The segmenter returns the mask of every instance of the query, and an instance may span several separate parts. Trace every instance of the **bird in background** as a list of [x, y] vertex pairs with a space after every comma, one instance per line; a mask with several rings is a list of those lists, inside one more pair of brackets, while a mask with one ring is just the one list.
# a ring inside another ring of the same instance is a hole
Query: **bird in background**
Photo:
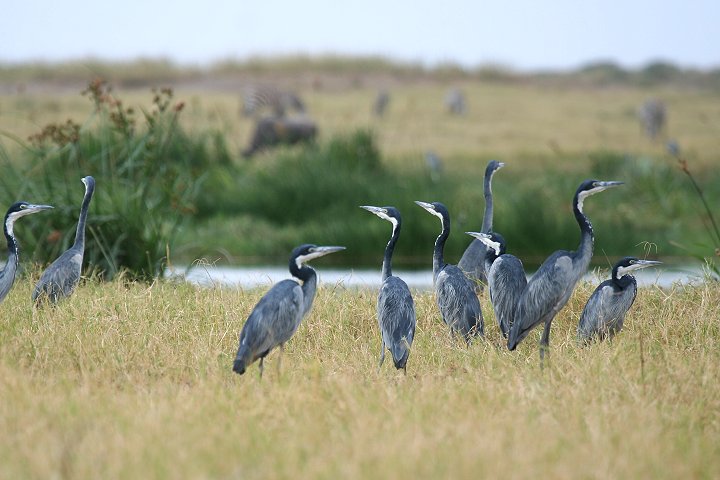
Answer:
[[437, 202], [431, 203], [416, 201], [415, 203], [433, 215], [439, 218], [441, 222], [441, 232], [435, 242], [433, 256], [433, 281], [436, 293], [436, 300], [443, 319], [453, 332], [460, 333], [469, 344], [472, 337], [478, 335], [483, 335], [483, 320], [480, 303], [474, 289], [474, 285], [456, 265], [445, 263], [443, 255], [445, 243], [450, 233], [450, 218], [447, 208], [441, 203]]
[[430, 174], [430, 178], [433, 183], [439, 182], [443, 172], [443, 163], [441, 159], [434, 151], [429, 150], [425, 152], [425, 158], [426, 164]]
[[377, 306], [377, 316], [381, 334], [381, 354], [378, 369], [382, 366], [385, 356], [385, 349], [390, 350], [396, 370], [401, 368], [406, 374], [406, 366], [416, 327], [416, 315], [412, 295], [406, 283], [400, 278], [392, 274], [392, 256], [401, 230], [402, 222], [400, 212], [392, 206], [383, 207], [367, 206], [360, 206], [362, 208], [391, 223], [392, 231], [390, 239], [386, 246], [382, 266], [382, 284], [378, 295]]
[[37, 205], [21, 201], [10, 206], [4, 218], [3, 226], [8, 248], [8, 258], [3, 269], [0, 272], [0, 302], [7, 296], [13, 285], [19, 262], [19, 244], [14, 234], [14, 223], [21, 217], [54, 208], [49, 205]]
[[262, 378], [264, 358], [278, 345], [282, 351], [284, 345], [292, 336], [310, 310], [316, 293], [317, 283], [317, 275], [314, 269], [304, 264], [311, 260], [346, 249], [341, 246], [318, 246], [310, 244], [305, 244], [293, 249], [289, 262], [289, 270], [294, 278], [283, 280], [277, 283], [264, 295], [253, 309], [241, 331], [238, 350], [233, 367], [233, 371], [242, 375], [248, 366], [259, 359], [259, 374]]
[[540, 358], [542, 367], [545, 353], [549, 348], [549, 337], [552, 320], [568, 301], [577, 283], [586, 272], [593, 254], [594, 234], [589, 218], [583, 213], [584, 200], [592, 195], [623, 184], [623, 182], [611, 181], [585, 180], [577, 189], [573, 199], [573, 213], [580, 228], [581, 238], [577, 251], [559, 250], [550, 255], [531, 278], [518, 300], [517, 309], [508, 340], [508, 347], [511, 351], [538, 325], [545, 324], [540, 343]]
[[32, 294], [32, 302], [37, 305], [46, 300], [53, 304], [64, 298], [69, 297], [73, 292], [80, 280], [85, 247], [85, 229], [89, 208], [95, 188], [95, 179], [91, 176], [87, 176], [80, 179], [85, 186], [85, 192], [81, 207], [73, 245], [52, 263], [42, 274]]
[[633, 257], [625, 257], [617, 262], [612, 269], [611, 278], [602, 282], [594, 291], [583, 309], [578, 326], [578, 339], [582, 344], [587, 344], [594, 340], [603, 340], [607, 338], [611, 338], [622, 329], [625, 316], [633, 304], [637, 294], [637, 283], [635, 277], [631, 275], [633, 271], [658, 265], [662, 263], [658, 261], [643, 260]]
[[518, 300], [527, 285], [527, 279], [522, 262], [516, 256], [506, 253], [506, 243], [504, 237], [496, 232], [487, 233], [477, 232], [465, 232], [484, 244], [486, 248], [485, 263], [485, 268], [490, 299], [493, 306], [496, 320], [503, 336], [507, 339], [513, 323]]
[[[476, 237], [466, 249], [458, 263], [458, 267], [462, 270], [471, 281], [475, 283], [475, 288], [478, 293], [482, 292], [483, 284], [487, 282], [487, 272], [485, 268], [485, 263], [486, 245]], [[487, 233], [491, 231], [493, 227], [493, 198], [491, 185], [493, 176], [497, 171], [505, 166], [505, 163], [492, 160], [487, 165], [484, 176], [484, 190], [485, 208], [480, 232]]]

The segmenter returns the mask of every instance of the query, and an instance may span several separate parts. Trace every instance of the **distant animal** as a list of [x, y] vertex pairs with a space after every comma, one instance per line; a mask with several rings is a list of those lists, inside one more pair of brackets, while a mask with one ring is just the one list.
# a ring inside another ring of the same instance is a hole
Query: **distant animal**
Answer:
[[250, 144], [242, 153], [245, 158], [249, 158], [259, 151], [274, 146], [282, 144], [290, 145], [305, 142], [310, 142], [314, 140], [318, 131], [317, 125], [310, 118], [304, 117], [285, 117], [281, 118], [271, 117], [262, 118], [257, 121], [253, 135]]
[[522, 262], [516, 256], [506, 253], [506, 243], [504, 237], [496, 232], [487, 233], [475, 232], [465, 232], [483, 243], [486, 247], [485, 264], [485, 270], [487, 274], [487, 281], [490, 298], [498, 325], [504, 337], [508, 338], [510, 330], [513, 324], [518, 300], [527, 285], [527, 279]]
[[382, 366], [385, 356], [385, 349], [390, 350], [396, 370], [401, 368], [406, 374], [406, 367], [416, 328], [416, 317], [412, 295], [406, 283], [398, 277], [392, 274], [392, 257], [399, 235], [402, 224], [400, 212], [395, 208], [390, 206], [386, 207], [360, 206], [364, 209], [391, 223], [393, 227], [390, 239], [386, 247], [382, 267], [382, 282], [377, 301], [377, 316], [382, 338], [380, 362], [378, 369]]
[[649, 138], [654, 140], [656, 138], [663, 132], [666, 124], [666, 108], [664, 103], [657, 99], [647, 99], [638, 109], [638, 118], [645, 133]]
[[388, 90], [380, 90], [377, 95], [373, 104], [373, 109], [372, 107], [373, 114], [379, 117], [383, 116], [387, 108], [390, 101], [390, 96]]
[[45, 300], [55, 305], [60, 299], [70, 296], [80, 281], [85, 245], [85, 228], [89, 207], [95, 188], [95, 180], [91, 175], [80, 179], [85, 186], [85, 192], [81, 207], [73, 245], [52, 263], [43, 273], [32, 294], [32, 301], [36, 305]]
[[433, 183], [437, 183], [440, 179], [442, 175], [443, 170], [443, 166], [441, 158], [433, 151], [426, 151], [425, 156], [426, 164], [428, 168], [430, 174], [430, 178]]
[[450, 328], [451, 332], [461, 334], [468, 344], [473, 336], [484, 334], [484, 326], [480, 303], [474, 291], [474, 286], [461, 270], [455, 265], [445, 263], [443, 255], [444, 247], [450, 232], [450, 218], [447, 208], [442, 203], [436, 202], [431, 203], [416, 201], [415, 203], [433, 215], [439, 218], [441, 222], [441, 232], [435, 242], [433, 257], [433, 279], [436, 295], [436, 300], [443, 320]]
[[269, 112], [276, 117], [283, 117], [289, 110], [293, 110], [299, 113], [305, 113], [306, 110], [305, 105], [298, 95], [290, 91], [280, 89], [271, 85], [260, 85], [246, 88], [243, 95], [242, 112], [243, 116], [251, 116]]
[[[476, 292], [481, 293], [486, 279], [487, 273], [485, 269], [485, 264], [486, 244], [475, 238], [465, 250], [458, 264], [458, 266], [475, 285]], [[491, 160], [487, 165], [484, 176], [484, 189], [485, 207], [481, 229], [481, 233], [487, 233], [491, 231], [493, 226], [493, 198], [491, 184], [494, 174], [500, 169], [506, 165], [502, 162]]]
[[622, 185], [623, 182], [611, 181], [585, 180], [576, 190], [573, 200], [573, 212], [581, 231], [581, 240], [577, 251], [559, 250], [550, 255], [531, 278], [518, 300], [517, 309], [508, 340], [508, 349], [513, 350], [537, 325], [544, 324], [544, 328], [540, 342], [540, 359], [542, 367], [546, 350], [549, 350], [549, 337], [552, 320], [568, 301], [577, 283], [586, 272], [593, 254], [594, 235], [592, 225], [583, 211], [584, 200], [588, 197], [610, 188]]
[[630, 274], [632, 271], [661, 264], [659, 261], [641, 260], [634, 257], [625, 257], [616, 263], [612, 269], [611, 278], [601, 283], [595, 290], [590, 297], [582, 312], [578, 326], [578, 341], [587, 344], [594, 340], [603, 340], [607, 338], [611, 338], [622, 329], [625, 316], [633, 304], [637, 293], [637, 283], [635, 278]]
[[446, 93], [445, 100], [445, 106], [447, 110], [450, 114], [457, 115], [464, 115], [467, 110], [466, 100], [463, 91], [457, 88], [453, 88]]
[[303, 244], [292, 251], [289, 262], [289, 270], [294, 278], [283, 280], [274, 285], [260, 300], [252, 311], [243, 327], [240, 335], [238, 351], [233, 366], [233, 371], [242, 375], [248, 366], [259, 359], [259, 374], [262, 378], [264, 358], [276, 347], [283, 349], [284, 345], [293, 335], [311, 308], [316, 293], [317, 275], [314, 269], [304, 264], [311, 260], [346, 249], [340, 246], [318, 246], [310, 244]]
[[37, 205], [21, 201], [15, 203], [9, 207], [4, 218], [3, 228], [8, 248], [8, 258], [3, 269], [0, 272], [0, 302], [7, 296], [13, 285], [19, 262], [19, 244], [14, 234], [14, 224], [19, 218], [45, 210], [54, 208], [49, 205]]

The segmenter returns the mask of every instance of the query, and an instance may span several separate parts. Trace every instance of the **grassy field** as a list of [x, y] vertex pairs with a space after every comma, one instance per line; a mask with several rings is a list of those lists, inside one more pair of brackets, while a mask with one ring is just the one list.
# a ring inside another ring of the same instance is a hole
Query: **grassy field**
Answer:
[[[718, 283], [642, 289], [618, 339], [582, 349], [575, 342], [575, 326], [594, 285], [581, 284], [552, 327], [550, 364], [539, 370], [536, 331], [514, 352], [506, 351], [486, 294], [481, 298], [488, 337], [468, 347], [449, 336], [430, 292], [415, 292], [418, 328], [405, 377], [388, 361], [378, 373], [380, 339], [375, 316], [376, 292], [322, 284], [313, 310], [287, 345], [281, 368], [278, 352], [269, 355], [263, 381], [258, 380], [256, 364], [241, 378], [230, 371], [241, 327], [264, 290], [204, 289], [162, 280], [148, 284], [87, 278], [73, 297], [56, 308], [33, 311], [29, 298], [39, 271], [29, 265], [0, 309], [0, 478], [528, 478], [719, 478], [720, 470], [720, 336]], [[604, 85], [506, 77], [507, 82], [449, 71], [432, 73], [369, 62], [366, 74], [344, 62], [329, 63], [321, 74], [289, 62], [280, 73], [260, 62], [239, 73], [231, 67], [182, 75], [168, 65], [136, 65], [114, 71], [126, 74], [114, 90], [129, 107], [152, 108], [148, 77], [175, 89], [174, 101], [185, 101], [181, 121], [188, 132], [220, 131], [234, 155], [245, 147], [254, 124], [238, 114], [244, 84], [272, 81], [298, 90], [319, 125], [321, 148], [337, 135], [371, 129], [381, 151], [382, 168], [356, 180], [354, 171], [332, 172], [325, 183], [294, 190], [293, 177], [268, 188], [278, 171], [296, 171], [298, 179], [314, 178], [335, 159], [290, 168], [294, 151], [261, 155], [249, 163], [233, 157], [235, 170], [215, 170], [199, 216], [172, 247], [174, 262], [221, 256], [245, 264], [252, 254], [273, 255], [303, 241], [344, 244], [354, 262], [361, 250], [377, 266], [390, 227], [355, 207], [360, 204], [386, 204], [387, 199], [447, 200], [455, 213], [450, 260], [459, 258], [462, 230], [479, 224], [481, 171], [491, 157], [508, 163], [495, 182], [499, 229], [512, 232], [511, 250], [533, 251], [540, 259], [555, 248], [573, 248], [578, 237], [568, 204], [577, 181], [591, 174], [629, 181], [627, 186], [587, 202], [597, 230], [596, 259], [604, 263], [605, 244], [636, 246], [626, 254], [643, 255], [642, 241], [658, 242], [661, 257], [671, 241], [707, 241], [697, 199], [665, 150], [666, 139], [677, 139], [696, 176], [716, 206], [720, 111], [720, 91], [711, 85], [616, 83]], [[71, 65], [64, 70], [0, 70], [0, 143], [16, 155], [28, 136], [57, 121], [93, 122], [91, 102], [78, 94], [103, 66]], [[282, 213], [284, 203], [305, 192], [329, 196], [348, 174], [355, 184], [351, 206], [331, 201], [326, 216], [298, 218], [298, 223], [232, 212], [253, 200]], [[422, 251], [426, 267], [438, 223], [416, 208], [408, 211], [398, 254]], [[668, 134], [654, 143], [642, 135], [634, 111], [648, 97], [659, 97], [668, 105]], [[451, 86], [465, 89], [470, 109], [465, 117], [452, 117], [443, 112], [443, 96]], [[444, 159], [445, 179], [435, 185], [425, 176], [424, 151], [432, 149]], [[370, 108], [379, 87], [387, 87], [393, 96], [385, 118], [373, 118]], [[39, 219], [25, 220], [16, 232], [23, 243]], [[78, 82], [78, 68], [89, 76]]]
[[[668, 109], [667, 138], [676, 139], [693, 160], [703, 167], [717, 163], [717, 126], [720, 122], [720, 94], [712, 90], [681, 89], [670, 87], [556, 88], [533, 85], [472, 82], [459, 82], [411, 83], [391, 88], [391, 101], [387, 114], [377, 119], [370, 112], [378, 87], [361, 86], [338, 89], [298, 89], [300, 94], [306, 101], [309, 114], [318, 122], [321, 140], [359, 128], [371, 128], [376, 132], [381, 149], [389, 162], [399, 162], [403, 165], [424, 167], [423, 153], [432, 149], [444, 159], [449, 171], [460, 170], [496, 157], [524, 169], [543, 168], [549, 163], [563, 162], [563, 168], [584, 169], [588, 152], [604, 150], [641, 154], [663, 155], [664, 141], [652, 142], [641, 133], [635, 110], [648, 97], [662, 98]], [[24, 139], [49, 123], [62, 122], [69, 118], [81, 123], [92, 110], [92, 104], [78, 94], [85, 87], [80, 85], [73, 91], [43, 91], [0, 95], [0, 130]], [[190, 130], [216, 129], [226, 134], [229, 143], [238, 152], [245, 147], [252, 132], [253, 120], [239, 115], [243, 85], [258, 83], [251, 81], [238, 81], [236, 85], [219, 90], [178, 84], [174, 96], [187, 105], [182, 119]], [[460, 117], [448, 115], [444, 109], [443, 98], [448, 88], [457, 85], [465, 91], [468, 102], [468, 114]], [[151, 96], [149, 90], [115, 88], [115, 92], [130, 106], [149, 108]]]
[[263, 290], [201, 289], [162, 281], [151, 285], [86, 281], [69, 301], [57, 308], [33, 312], [29, 303], [32, 281], [21, 279], [0, 308], [0, 478], [413, 478], [544, 477], [563, 478], [717, 478], [720, 474], [720, 365], [718, 310], [720, 292], [715, 285], [643, 289], [617, 340], [580, 349], [573, 340], [578, 316], [594, 285], [582, 284], [553, 324], [551, 365], [542, 372], [538, 366], [537, 331], [513, 353], [504, 348], [486, 297], [482, 299], [488, 338], [467, 348], [447, 334], [430, 293], [415, 293], [418, 329], [405, 378], [389, 362], [377, 372], [380, 341], [374, 313], [376, 291], [348, 291], [341, 285], [322, 285], [311, 313], [287, 346], [280, 370], [278, 352], [269, 355], [264, 379], [258, 380], [256, 364], [241, 378], [230, 370], [242, 324]]

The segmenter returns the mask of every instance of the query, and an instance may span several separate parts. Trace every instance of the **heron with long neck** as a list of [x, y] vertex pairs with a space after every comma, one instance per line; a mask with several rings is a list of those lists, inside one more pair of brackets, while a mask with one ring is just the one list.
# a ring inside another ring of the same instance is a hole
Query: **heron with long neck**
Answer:
[[522, 262], [513, 255], [506, 253], [506, 243], [504, 237], [496, 232], [487, 233], [477, 232], [465, 232], [484, 244], [487, 249], [485, 261], [485, 270], [487, 274], [487, 281], [490, 298], [498, 325], [503, 336], [507, 339], [514, 320], [517, 302], [527, 285], [527, 279]]
[[[486, 245], [478, 239], [474, 238], [464, 252], [458, 264], [458, 266], [475, 285], [476, 292], [480, 293], [483, 288], [483, 283], [487, 282], [487, 272], [485, 268], [485, 257], [487, 250]], [[486, 167], [484, 178], [484, 190], [485, 208], [480, 233], [488, 233], [492, 230], [493, 224], [493, 206], [492, 179], [495, 173], [500, 169], [505, 166], [505, 163], [491, 160]]]
[[541, 366], [546, 352], [549, 347], [549, 337], [552, 320], [568, 301], [577, 283], [586, 272], [593, 254], [594, 236], [592, 225], [583, 211], [584, 200], [592, 195], [623, 184], [623, 182], [611, 181], [586, 180], [576, 190], [573, 200], [573, 212], [580, 229], [580, 243], [577, 251], [556, 251], [546, 259], [529, 281], [518, 301], [515, 317], [508, 340], [508, 347], [511, 351], [537, 326], [543, 324], [544, 328], [540, 342], [540, 352]]
[[447, 264], [444, 259], [444, 246], [450, 234], [450, 219], [448, 210], [442, 203], [436, 202], [431, 203], [416, 201], [415, 203], [433, 215], [439, 218], [441, 222], [441, 232], [435, 241], [433, 255], [433, 277], [437, 303], [443, 320], [450, 328], [452, 332], [459, 333], [469, 343], [472, 337], [476, 335], [483, 335], [484, 324], [480, 304], [472, 283], [456, 265]]
[[0, 272], [0, 302], [7, 296], [13, 285], [19, 262], [19, 244], [14, 234], [14, 224], [21, 217], [54, 208], [52, 206], [46, 205], [37, 205], [24, 202], [18, 202], [9, 207], [4, 218], [3, 227], [8, 249], [8, 257], [4, 267]]
[[340, 246], [318, 246], [310, 244], [304, 244], [294, 249], [289, 259], [289, 271], [294, 278], [283, 280], [274, 285], [260, 300], [251, 312], [240, 334], [239, 346], [232, 370], [239, 374], [243, 374], [248, 366], [259, 359], [259, 374], [262, 378], [264, 358], [277, 346], [283, 349], [284, 345], [293, 335], [311, 308], [316, 293], [317, 283], [317, 272], [305, 263], [317, 258], [346, 249]]
[[32, 300], [36, 304], [46, 300], [55, 305], [59, 300], [70, 296], [80, 281], [85, 245], [85, 231], [89, 207], [95, 188], [95, 179], [91, 176], [87, 176], [80, 179], [85, 186], [85, 192], [81, 207], [73, 245], [52, 263], [43, 273], [32, 294]]
[[594, 340], [603, 340], [607, 338], [611, 338], [622, 329], [625, 317], [635, 300], [637, 293], [637, 282], [632, 272], [641, 269], [655, 266], [661, 264], [661, 262], [649, 260], [643, 260], [633, 257], [625, 257], [616, 263], [612, 270], [610, 279], [603, 282], [596, 288], [586, 304], [580, 317], [577, 334], [579, 342], [587, 344]]
[[390, 239], [385, 249], [382, 267], [382, 284], [378, 295], [377, 306], [377, 315], [382, 341], [379, 368], [381, 367], [384, 360], [386, 349], [390, 350], [396, 369], [402, 369], [406, 374], [406, 366], [415, 332], [416, 324], [416, 317], [412, 295], [406, 283], [400, 278], [392, 274], [392, 256], [399, 237], [402, 221], [400, 213], [397, 209], [391, 206], [385, 207], [363, 206], [360, 207], [391, 223], [393, 227]]

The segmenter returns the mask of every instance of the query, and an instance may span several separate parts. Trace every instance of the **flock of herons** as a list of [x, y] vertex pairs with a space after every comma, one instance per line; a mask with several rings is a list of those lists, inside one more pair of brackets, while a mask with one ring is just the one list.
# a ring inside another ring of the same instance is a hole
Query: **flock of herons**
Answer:
[[[584, 201], [590, 196], [624, 183], [616, 181], [586, 180], [580, 184], [573, 198], [573, 212], [580, 229], [581, 239], [576, 251], [558, 250], [548, 257], [528, 281], [520, 259], [507, 253], [505, 239], [492, 229], [493, 208], [491, 183], [494, 173], [505, 165], [491, 160], [486, 169], [484, 183], [486, 206], [481, 232], [467, 232], [473, 239], [457, 265], [447, 264], [442, 253], [450, 232], [450, 214], [442, 203], [414, 202], [440, 220], [441, 232], [435, 241], [433, 255], [433, 281], [439, 313], [452, 334], [460, 336], [469, 344], [473, 339], [484, 335], [484, 322], [478, 295], [487, 284], [496, 322], [507, 343], [508, 349], [513, 350], [536, 326], [544, 325], [540, 346], [541, 366], [548, 346], [552, 320], [569, 300], [574, 289], [589, 267], [593, 252], [594, 235], [591, 223], [583, 211]], [[252, 362], [259, 360], [260, 377], [263, 370], [263, 360], [276, 346], [282, 348], [295, 332], [311, 308], [316, 291], [317, 273], [306, 264], [310, 260], [345, 249], [340, 246], [319, 246], [306, 244], [293, 249], [288, 266], [294, 279], [283, 280], [272, 287], [255, 306], [241, 331], [239, 349], [232, 369], [241, 375]], [[411, 291], [402, 279], [392, 274], [392, 256], [403, 224], [400, 213], [396, 207], [360, 206], [392, 224], [392, 233], [385, 250], [382, 268], [382, 280], [377, 303], [377, 317], [382, 341], [379, 368], [383, 363], [386, 349], [390, 351], [395, 367], [405, 371], [415, 333], [416, 317]], [[613, 336], [621, 330], [625, 316], [635, 300], [638, 285], [630, 272], [661, 263], [626, 256], [613, 267], [610, 279], [601, 283], [588, 300], [581, 315], [578, 327], [578, 340], [582, 343], [602, 340]]]
[[[580, 229], [581, 239], [577, 251], [558, 250], [548, 257], [528, 281], [521, 260], [506, 252], [505, 238], [492, 230], [493, 209], [491, 183], [494, 173], [505, 165], [492, 160], [487, 167], [484, 180], [485, 210], [481, 232], [467, 232], [473, 239], [457, 265], [447, 264], [443, 256], [444, 245], [450, 233], [450, 214], [442, 203], [414, 202], [441, 221], [441, 231], [435, 242], [433, 254], [433, 281], [438, 308], [451, 333], [459, 335], [469, 344], [473, 338], [484, 335], [484, 322], [478, 295], [487, 284], [497, 324], [511, 351], [536, 327], [543, 324], [540, 346], [541, 366], [548, 347], [552, 320], [568, 301], [577, 283], [587, 271], [593, 252], [594, 235], [591, 223], [583, 211], [584, 200], [588, 197], [624, 182], [587, 180], [578, 187], [573, 199], [573, 212]], [[260, 299], [243, 326], [233, 370], [241, 375], [253, 361], [259, 360], [260, 377], [263, 370], [263, 360], [276, 346], [282, 348], [293, 335], [311, 308], [317, 287], [317, 273], [306, 264], [312, 259], [343, 250], [345, 247], [304, 244], [294, 249], [290, 257], [289, 270], [294, 278], [278, 282]], [[391, 223], [392, 234], [386, 247], [382, 267], [382, 285], [378, 296], [377, 315], [382, 340], [380, 366], [383, 362], [386, 349], [390, 351], [396, 368], [405, 370], [415, 333], [416, 317], [412, 295], [406, 283], [392, 273], [392, 255], [400, 233], [402, 222], [400, 212], [394, 207], [361, 206], [366, 210]], [[611, 337], [621, 330], [624, 318], [635, 299], [637, 287], [632, 271], [661, 263], [626, 256], [613, 267], [610, 279], [601, 283], [587, 301], [578, 324], [578, 340], [584, 343]], [[95, 185], [93, 177], [87, 176], [82, 179], [85, 189], [74, 244], [46, 269], [33, 290], [32, 301], [36, 306], [46, 302], [54, 304], [71, 294], [80, 281], [85, 243], [85, 225]], [[13, 229], [16, 220], [27, 215], [51, 209], [52, 206], [17, 202], [8, 209], [4, 219], [4, 232], [8, 246], [8, 260], [0, 275], [0, 302], [6, 297], [14, 282], [19, 262], [19, 247]], [[464, 100], [458, 91], [451, 91], [446, 100], [453, 108], [464, 109]], [[644, 108], [664, 122], [664, 107], [658, 103], [647, 103]], [[279, 102], [279, 97], [255, 95], [256, 107], [264, 102]], [[382, 91], [377, 100], [384, 110], [389, 99]]]

